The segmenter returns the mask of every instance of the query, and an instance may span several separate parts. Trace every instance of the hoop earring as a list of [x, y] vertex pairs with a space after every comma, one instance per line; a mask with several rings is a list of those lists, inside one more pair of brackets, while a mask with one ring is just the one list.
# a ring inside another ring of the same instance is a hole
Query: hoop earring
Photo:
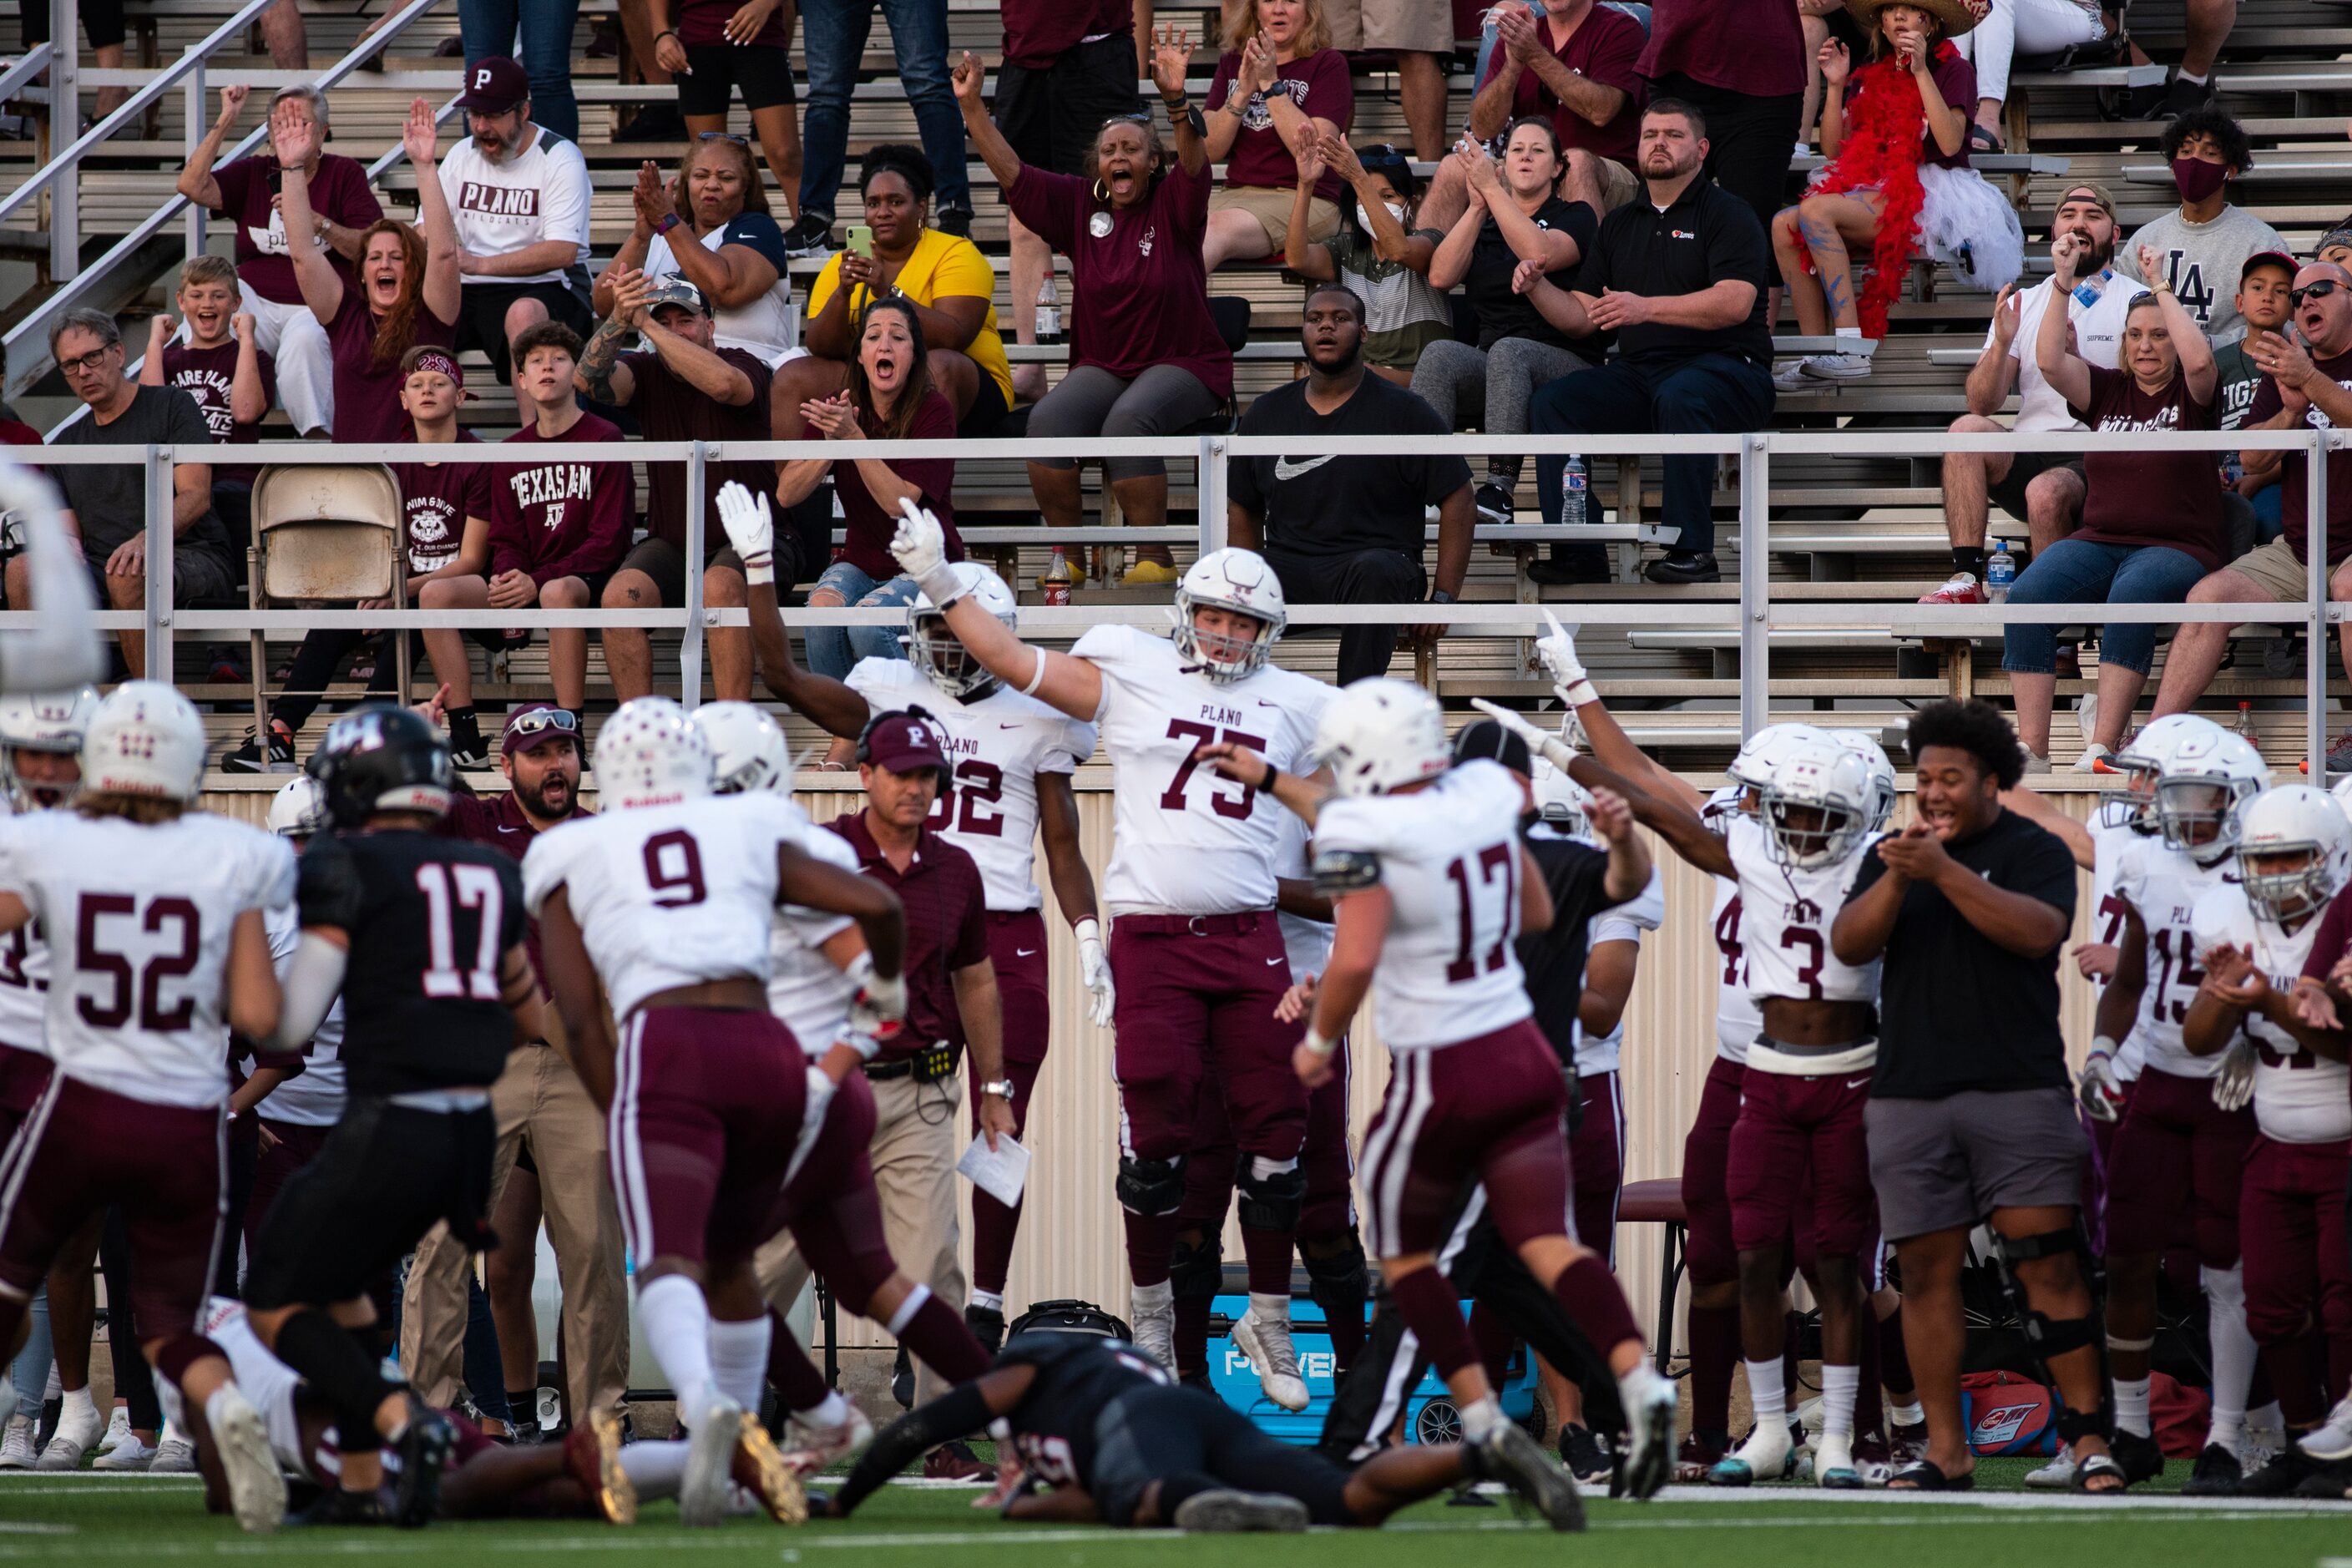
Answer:
[[1099, 203], [1107, 203], [1108, 199], [1108, 183], [1098, 176], [1092, 188], [1092, 194], [1094, 200]]

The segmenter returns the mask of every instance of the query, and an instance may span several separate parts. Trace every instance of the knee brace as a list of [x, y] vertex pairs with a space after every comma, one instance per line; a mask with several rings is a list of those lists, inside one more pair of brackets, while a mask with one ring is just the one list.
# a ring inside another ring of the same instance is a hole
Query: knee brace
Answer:
[[1174, 1297], [1181, 1300], [1206, 1300], [1214, 1298], [1221, 1290], [1223, 1272], [1222, 1237], [1213, 1229], [1198, 1246], [1179, 1237], [1171, 1256], [1171, 1279]]
[[1297, 1166], [1261, 1176], [1255, 1173], [1258, 1163], [1255, 1158], [1243, 1166], [1237, 1176], [1239, 1222], [1244, 1228], [1295, 1233], [1303, 1212], [1307, 1183], [1304, 1171]]
[[[2079, 1221], [2068, 1229], [2021, 1237], [1993, 1237], [2002, 1285], [2044, 1380], [2057, 1395], [2056, 1381], [2050, 1370], [2050, 1358], [2084, 1348], [2095, 1350], [2097, 1363], [2098, 1405], [2090, 1412], [2079, 1412], [2066, 1406], [2061, 1396], [2054, 1426], [2060, 1439], [2070, 1444], [2087, 1435], [2108, 1439], [2114, 1431], [2115, 1402], [2108, 1359], [2110, 1342], [2104, 1327], [2104, 1276]], [[2071, 1252], [2077, 1258], [2093, 1304], [2084, 1318], [2056, 1320], [2032, 1308], [2017, 1265]]]
[[1139, 1215], [1155, 1216], [1173, 1214], [1180, 1208], [1184, 1194], [1184, 1173], [1186, 1156], [1180, 1154], [1171, 1160], [1146, 1160], [1125, 1154], [1120, 1157], [1116, 1183], [1116, 1194], [1122, 1207]]
[[1327, 1322], [1339, 1316], [1360, 1316], [1370, 1289], [1368, 1261], [1360, 1236], [1351, 1229], [1345, 1237], [1346, 1247], [1336, 1252], [1320, 1255], [1302, 1249], [1306, 1270], [1308, 1276], [1310, 1299], [1325, 1311]]

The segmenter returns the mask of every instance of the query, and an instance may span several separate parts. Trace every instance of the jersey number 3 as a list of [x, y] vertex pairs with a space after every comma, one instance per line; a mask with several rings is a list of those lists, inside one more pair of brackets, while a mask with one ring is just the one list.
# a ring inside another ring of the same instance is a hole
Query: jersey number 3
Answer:
[[[495, 869], [488, 866], [460, 862], [456, 864], [426, 863], [416, 868], [415, 881], [427, 904], [428, 965], [422, 973], [422, 987], [427, 997], [495, 1002], [500, 998], [499, 940], [503, 921], [503, 890]], [[473, 968], [461, 973], [457, 966], [454, 910], [460, 907], [478, 911], [478, 923]]]

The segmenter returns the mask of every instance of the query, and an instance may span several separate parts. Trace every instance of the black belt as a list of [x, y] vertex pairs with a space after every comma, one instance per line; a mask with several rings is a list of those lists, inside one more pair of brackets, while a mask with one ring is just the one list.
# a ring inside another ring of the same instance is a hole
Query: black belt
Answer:
[[958, 1068], [958, 1048], [948, 1041], [939, 1041], [911, 1056], [888, 1061], [864, 1063], [861, 1069], [871, 1081], [886, 1081], [911, 1076], [919, 1083], [936, 1082], [953, 1076]]

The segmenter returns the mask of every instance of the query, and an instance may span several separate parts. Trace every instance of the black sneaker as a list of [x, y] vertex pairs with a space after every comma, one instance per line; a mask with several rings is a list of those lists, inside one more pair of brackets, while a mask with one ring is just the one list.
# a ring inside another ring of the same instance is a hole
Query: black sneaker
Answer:
[[1598, 545], [1572, 546], [1530, 562], [1528, 570], [1530, 580], [1543, 586], [1556, 586], [1605, 584], [1614, 579], [1607, 553]]
[[2243, 1479], [2242, 1467], [2235, 1454], [2227, 1447], [2217, 1444], [2208, 1444], [2197, 1458], [2191, 1474], [2182, 1489], [2184, 1496], [2231, 1496], [2238, 1493]]
[[2283, 1497], [2295, 1495], [2298, 1487], [2309, 1478], [2328, 1473], [2332, 1468], [2303, 1454], [2295, 1443], [2290, 1441], [2283, 1451], [2262, 1469], [2243, 1478], [2234, 1495], [2252, 1497]]
[[491, 766], [491, 755], [479, 730], [479, 717], [476, 709], [448, 709], [444, 714], [449, 736], [452, 765], [457, 769], [475, 771]]
[[2208, 103], [2216, 96], [2217, 87], [2211, 78], [2201, 83], [2189, 81], [2177, 76], [2152, 110], [2143, 114], [2142, 118], [2158, 121], [2169, 121]]
[[[1482, 1441], [1464, 1445], [1463, 1453], [1466, 1470], [1489, 1479], [1499, 1480], [1541, 1513], [1553, 1529], [1566, 1531], [1581, 1531], [1586, 1524], [1576, 1482], [1587, 1479], [1580, 1471], [1573, 1479], [1545, 1455], [1534, 1438], [1514, 1422], [1497, 1425]], [[1571, 1426], [1565, 1432], [1580, 1434], [1596, 1457], [1601, 1450], [1587, 1428]]]
[[1475, 496], [1475, 510], [1481, 521], [1505, 526], [1512, 523], [1515, 518], [1515, 498], [1509, 488], [1491, 478], [1477, 488]]
[[1570, 1423], [1561, 1429], [1559, 1447], [1561, 1458], [1578, 1483], [1588, 1485], [1598, 1484], [1606, 1479], [1613, 1468], [1613, 1463], [1606, 1446], [1599, 1436], [1584, 1426]]
[[2156, 1479], [2163, 1474], [2166, 1461], [2154, 1438], [2117, 1428], [2109, 1440], [2110, 1455], [2123, 1469], [2131, 1484], [2136, 1485]]
[[687, 128], [673, 103], [651, 103], [641, 109], [628, 122], [614, 134], [612, 140], [616, 143], [683, 141], [688, 137]]
[[908, 1347], [902, 1343], [897, 1349], [890, 1383], [891, 1396], [905, 1409], [912, 1410], [915, 1387], [915, 1377]]
[[964, 1314], [967, 1327], [992, 1358], [1001, 1351], [1006, 1330], [1006, 1321], [1002, 1310], [976, 1305], [967, 1305]]
[[940, 208], [935, 216], [933, 226], [941, 232], [967, 239], [971, 237], [974, 214], [967, 208]]
[[410, 1413], [407, 1426], [393, 1446], [400, 1461], [391, 1509], [392, 1522], [404, 1529], [419, 1529], [431, 1522], [436, 1514], [443, 1468], [455, 1442], [455, 1434], [445, 1419], [412, 1395], [408, 1401]]
[[1715, 554], [1674, 551], [1648, 563], [1643, 572], [1646, 579], [1654, 584], [1673, 585], [1718, 583], [1721, 577]]
[[784, 236], [787, 255], [801, 256], [827, 252], [833, 248], [831, 234], [832, 218], [805, 211]]
[[220, 765], [224, 772], [237, 773], [289, 773], [295, 772], [295, 754], [291, 733], [273, 720], [265, 741], [248, 727], [244, 742], [223, 755]]
[[2292, 1495], [2302, 1498], [2342, 1500], [2347, 1494], [2347, 1467], [2343, 1464], [2312, 1460], [2315, 1471], [2297, 1483]]
[[381, 1489], [360, 1492], [335, 1487], [321, 1489], [318, 1497], [299, 1512], [288, 1516], [286, 1523], [295, 1527], [334, 1526], [383, 1526], [392, 1523], [392, 1514], [387, 1510]]

